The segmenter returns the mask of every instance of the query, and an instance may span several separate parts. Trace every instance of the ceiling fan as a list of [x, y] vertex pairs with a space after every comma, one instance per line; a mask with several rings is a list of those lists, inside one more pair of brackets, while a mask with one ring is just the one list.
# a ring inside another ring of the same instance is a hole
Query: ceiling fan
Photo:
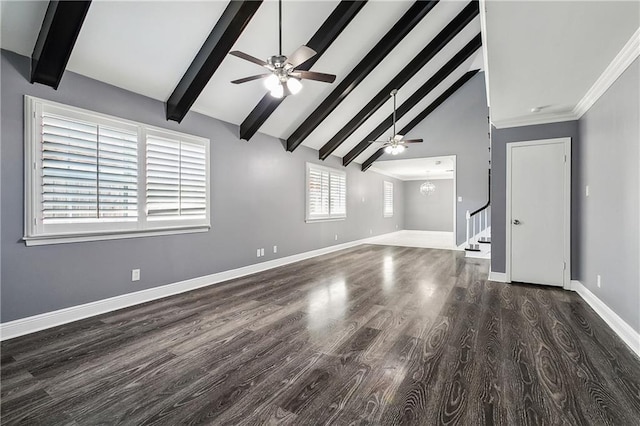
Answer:
[[289, 57], [282, 55], [282, 0], [279, 0], [279, 54], [270, 57], [265, 61], [240, 51], [231, 51], [230, 54], [266, 68], [270, 72], [234, 80], [230, 83], [238, 84], [261, 79], [265, 79], [265, 85], [273, 97], [278, 98], [282, 98], [289, 95], [298, 93], [302, 88], [300, 80], [305, 79], [329, 83], [333, 83], [336, 79], [336, 75], [302, 70], [296, 70], [296, 68], [318, 53], [314, 50], [304, 45], [295, 50]]
[[406, 144], [417, 143], [422, 143], [424, 139], [413, 139], [403, 140], [403, 135], [396, 134], [396, 101], [397, 89], [393, 89], [390, 94], [393, 98], [393, 135], [389, 137], [386, 141], [369, 141], [369, 143], [381, 143], [384, 149], [385, 153], [395, 155], [402, 153], [406, 148]]

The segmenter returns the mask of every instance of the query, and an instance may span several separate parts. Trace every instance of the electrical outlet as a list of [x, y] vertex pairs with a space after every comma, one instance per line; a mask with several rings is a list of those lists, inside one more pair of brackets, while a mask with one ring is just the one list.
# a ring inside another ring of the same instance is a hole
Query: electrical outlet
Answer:
[[334, 240], [336, 240], [337, 242], [338, 238], [338, 234], [335, 234]]
[[140, 269], [134, 269], [132, 270], [131, 279], [133, 281], [139, 281], [140, 279]]
[[365, 197], [362, 197], [362, 201], [364, 204], [365, 200]]
[[400, 227], [397, 225], [394, 227], [397, 229]]
[[463, 200], [462, 196], [458, 196], [458, 202], [462, 202]]
[[371, 236], [373, 232], [371, 228], [370, 230], [370, 234]]
[[257, 257], [260, 257], [261, 256], [261, 252], [259, 248], [257, 250]]
[[586, 185], [585, 188], [585, 196], [588, 197], [589, 197], [590, 194], [589, 185]]
[[260, 256], [264, 256], [265, 254], [264, 248], [261, 248], [260, 251]]
[[601, 288], [601, 276], [599, 275], [597, 275], [597, 287], [600, 288]]
[[274, 245], [273, 248], [273, 253], [277, 253], [277, 245]]

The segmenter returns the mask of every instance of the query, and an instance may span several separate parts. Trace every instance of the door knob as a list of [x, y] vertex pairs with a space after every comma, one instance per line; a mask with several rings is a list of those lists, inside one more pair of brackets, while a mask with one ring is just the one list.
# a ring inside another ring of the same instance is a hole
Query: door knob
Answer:
[[513, 220], [513, 224], [516, 225], [520, 225], [521, 223], [518, 219], [514, 219], [516, 220]]

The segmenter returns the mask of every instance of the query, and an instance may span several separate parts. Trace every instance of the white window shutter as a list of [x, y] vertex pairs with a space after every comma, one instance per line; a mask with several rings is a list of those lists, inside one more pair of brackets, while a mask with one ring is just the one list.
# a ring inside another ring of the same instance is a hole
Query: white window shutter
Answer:
[[157, 217], [163, 217], [178, 216], [180, 211], [180, 141], [148, 136], [146, 143], [146, 169], [147, 173], [146, 188], [146, 196], [147, 214], [150, 218]]
[[25, 164], [27, 172], [25, 183], [25, 230], [24, 239], [27, 245], [52, 244], [63, 242], [85, 241], [112, 238], [111, 233], [125, 237], [141, 236], [149, 231], [162, 232], [205, 230], [209, 229], [209, 139], [155, 128], [138, 123], [31, 97], [25, 95]]
[[331, 202], [330, 211], [332, 216], [341, 216], [346, 215], [346, 175], [343, 173], [331, 173], [330, 176], [331, 183], [330, 188], [330, 196]]
[[188, 216], [192, 218], [206, 218], [207, 199], [206, 152], [205, 146], [198, 144], [194, 144], [182, 141], [181, 146], [181, 185], [180, 189], [181, 211], [181, 216]]
[[311, 218], [324, 217], [329, 214], [329, 173], [317, 168], [310, 168], [308, 175], [308, 185], [309, 215]]
[[147, 211], [150, 220], [157, 219], [188, 218], [206, 218], [207, 200], [207, 186], [206, 149], [204, 145], [186, 142], [181, 140], [149, 135], [147, 141], [146, 167], [147, 171], [146, 199]]
[[72, 223], [76, 221], [87, 221], [96, 220], [98, 216], [97, 207], [97, 125], [87, 124], [74, 120], [43, 113], [42, 120], [42, 141], [41, 154], [42, 184], [41, 188], [42, 194], [41, 215], [42, 223], [46, 225], [61, 223]]
[[337, 219], [346, 217], [346, 173], [341, 171], [318, 165], [307, 163], [307, 221]]
[[392, 217], [394, 213], [393, 202], [393, 182], [384, 181], [383, 205], [383, 217]]
[[98, 127], [98, 190], [99, 196], [98, 203], [99, 217], [103, 219], [136, 220], [138, 213], [138, 176], [137, 133], [103, 126]]
[[45, 112], [42, 116], [42, 219], [44, 225], [82, 223], [105, 221], [116, 218], [135, 218], [137, 214], [137, 134], [129, 131], [114, 129], [65, 117], [49, 114]]

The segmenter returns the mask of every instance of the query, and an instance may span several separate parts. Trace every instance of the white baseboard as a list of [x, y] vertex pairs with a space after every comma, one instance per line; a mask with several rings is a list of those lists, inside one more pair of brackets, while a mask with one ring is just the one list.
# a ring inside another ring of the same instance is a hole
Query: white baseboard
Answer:
[[507, 281], [506, 277], [506, 273], [490, 271], [488, 279], [491, 281], [500, 282], [506, 283]]
[[571, 289], [579, 294], [609, 326], [640, 358], [640, 333], [637, 332], [595, 295], [577, 280], [571, 280]]
[[72, 322], [109, 312], [197, 289], [285, 265], [314, 257], [367, 243], [377, 238], [377, 236], [331, 246], [230, 270], [152, 288], [62, 309], [15, 320], [0, 324], [0, 341], [17, 337]]

